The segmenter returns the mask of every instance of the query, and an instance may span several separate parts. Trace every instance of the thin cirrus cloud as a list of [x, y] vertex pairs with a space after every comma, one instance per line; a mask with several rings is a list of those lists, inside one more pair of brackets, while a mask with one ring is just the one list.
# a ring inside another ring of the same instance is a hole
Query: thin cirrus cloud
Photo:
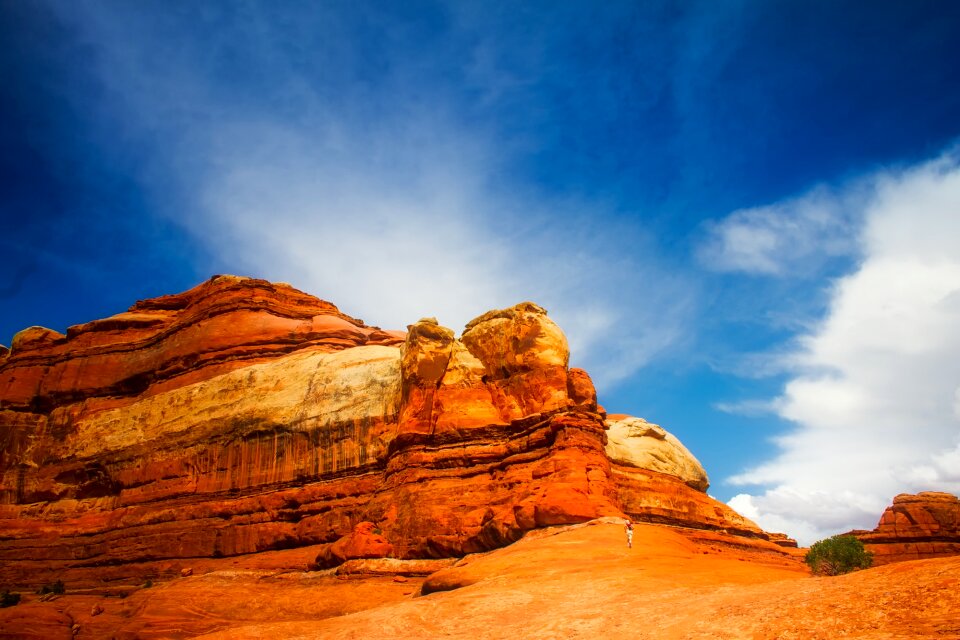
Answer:
[[799, 337], [792, 351], [779, 357], [789, 374], [782, 395], [768, 406], [796, 427], [776, 440], [781, 450], [774, 458], [729, 479], [733, 484], [761, 489], [735, 495], [730, 504], [766, 528], [793, 532], [804, 543], [853, 528], [873, 528], [880, 512], [899, 492], [929, 490], [960, 491], [960, 332], [960, 168], [960, 157], [954, 151], [939, 158], [901, 171], [880, 173], [870, 178], [871, 194], [862, 208], [863, 225], [857, 239], [863, 255], [856, 269], [832, 283], [827, 314], [814, 329]]
[[815, 271], [824, 261], [856, 252], [855, 234], [859, 226], [858, 212], [866, 193], [863, 185], [857, 184], [839, 193], [822, 186], [802, 196], [769, 206], [755, 207], [735, 211], [720, 221], [707, 222], [704, 226], [704, 235], [697, 249], [697, 258], [702, 265], [714, 271], [773, 276], [794, 276]]
[[[428, 314], [456, 329], [484, 311], [530, 299], [546, 307], [570, 338], [574, 364], [588, 368], [599, 386], [615, 384], [679, 341], [691, 319], [693, 287], [684, 276], [670, 273], [660, 265], [650, 234], [634, 222], [615, 223], [607, 205], [572, 196], [552, 197], [511, 179], [509, 165], [516, 147], [496, 134], [496, 106], [467, 110], [437, 77], [459, 71], [477, 76], [469, 55], [462, 70], [448, 68], [455, 56], [422, 59], [415, 48], [362, 54], [384, 63], [371, 65], [350, 43], [348, 27], [323, 14], [308, 28], [285, 21], [283, 10], [219, 22], [216, 38], [182, 31], [194, 18], [173, 12], [158, 23], [119, 6], [104, 12], [89, 4], [85, 10], [55, 7], [92, 47], [107, 104], [91, 105], [130, 146], [154, 149], [142, 170], [159, 208], [207, 249], [211, 268], [285, 281], [328, 300], [372, 324], [398, 329]], [[231, 57], [236, 42], [245, 43], [241, 68]], [[291, 41], [311, 47], [308, 66]], [[383, 51], [398, 46], [384, 30]], [[373, 74], [368, 83], [350, 75], [361, 70]], [[249, 81], [237, 83], [236, 74], [251, 73]], [[376, 30], [375, 15], [364, 26]]]
[[[186, 223], [225, 263], [274, 279], [289, 281], [379, 325], [399, 328], [427, 314], [456, 329], [488, 309], [531, 299], [545, 306], [569, 336], [576, 363], [587, 367], [602, 385], [623, 379], [678, 339], [687, 310], [682, 279], [665, 274], [654, 262], [637, 259], [648, 241], [634, 230], [591, 226], [588, 203], [548, 202], [484, 184], [494, 170], [487, 156], [465, 131], [432, 123], [429, 129], [439, 134], [434, 142], [412, 145], [400, 133], [363, 141], [362, 150], [378, 149], [390, 161], [373, 164], [349, 151], [333, 160], [325, 157], [321, 137], [277, 133], [273, 126], [261, 132], [255, 145], [239, 144], [215, 161], [219, 169], [203, 178], [197, 195], [203, 206]], [[634, 323], [645, 318], [635, 335], [618, 331], [616, 327]]]

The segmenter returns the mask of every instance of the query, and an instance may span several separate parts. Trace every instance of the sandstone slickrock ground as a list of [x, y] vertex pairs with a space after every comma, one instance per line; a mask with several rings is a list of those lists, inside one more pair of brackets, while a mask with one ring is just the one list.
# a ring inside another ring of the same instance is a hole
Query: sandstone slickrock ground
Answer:
[[[601, 521], [534, 531], [513, 546], [468, 557], [427, 577], [410, 574], [402, 583], [388, 577], [359, 578], [327, 572], [306, 572], [281, 569], [283, 552], [274, 552], [274, 568], [254, 568], [237, 559], [206, 560], [193, 575], [138, 589], [127, 598], [69, 595], [47, 603], [32, 601], [0, 612], [0, 638], [19, 621], [22, 638], [72, 638], [72, 626], [78, 624], [76, 638], [184, 638], [197, 636], [220, 639], [342, 639], [379, 638], [532, 639], [626, 637], [652, 640], [709, 639], [713, 640], [958, 639], [960, 632], [960, 557], [899, 563], [832, 578], [811, 577], [796, 551], [790, 553], [770, 543], [743, 545], [744, 538], [714, 531], [637, 525], [632, 551], [626, 548], [621, 522]], [[423, 584], [444, 588], [424, 596], [417, 595]]]

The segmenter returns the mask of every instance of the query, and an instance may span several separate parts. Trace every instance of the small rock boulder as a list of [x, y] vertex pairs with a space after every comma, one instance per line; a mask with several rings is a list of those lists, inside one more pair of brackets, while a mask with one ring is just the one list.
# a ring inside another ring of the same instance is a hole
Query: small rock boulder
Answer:
[[374, 523], [368, 522], [361, 522], [355, 526], [351, 533], [324, 547], [315, 559], [316, 566], [321, 569], [335, 567], [348, 560], [387, 557], [393, 552], [393, 546], [379, 531]]
[[66, 339], [64, 335], [54, 330], [39, 326], [33, 326], [22, 330], [14, 335], [9, 352], [14, 353], [20, 351], [43, 348], [60, 342]]

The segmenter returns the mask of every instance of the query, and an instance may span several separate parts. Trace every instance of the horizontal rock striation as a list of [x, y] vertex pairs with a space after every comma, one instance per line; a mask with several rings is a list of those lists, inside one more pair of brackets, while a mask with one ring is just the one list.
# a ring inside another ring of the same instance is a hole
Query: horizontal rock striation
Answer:
[[487, 313], [468, 324], [461, 337], [427, 317], [400, 333], [369, 327], [331, 305], [286, 285], [219, 275], [185, 293], [138, 302], [128, 312], [68, 329], [66, 335], [36, 327], [18, 333], [0, 366], [0, 584], [34, 586], [62, 579], [69, 584], [90, 586], [175, 571], [190, 559], [214, 558], [317, 545], [321, 566], [363, 557], [440, 558], [487, 550], [515, 541], [530, 529], [625, 514], [650, 521], [763, 535], [754, 525], [705, 495], [706, 473], [680, 442], [655, 425], [624, 417], [606, 424], [587, 372], [569, 368], [567, 339], [542, 308], [530, 303]]
[[856, 530], [850, 533], [861, 540], [874, 557], [874, 565], [882, 565], [900, 561], [960, 555], [960, 497], [942, 492], [922, 492], [918, 494], [899, 494], [893, 500], [893, 504], [885, 510], [876, 528], [871, 531]]
[[710, 529], [724, 531], [735, 535], [766, 540], [783, 547], [797, 547], [796, 541], [782, 534], [765, 532], [756, 524], [722, 503], [706, 495], [709, 479], [701, 464], [678, 439], [660, 426], [632, 416], [610, 414], [607, 419], [608, 437], [606, 452], [611, 463], [611, 475], [616, 491], [618, 505], [634, 520], [697, 529]]
[[37, 326], [18, 332], [0, 371], [0, 409], [45, 413], [76, 401], [107, 397], [115, 405], [203, 380], [237, 368], [310, 347], [328, 351], [373, 344], [399, 345], [404, 335], [369, 327], [339, 311], [335, 306], [282, 284], [232, 276], [217, 276], [187, 292], [138, 302], [125, 313], [68, 328], [66, 335]]

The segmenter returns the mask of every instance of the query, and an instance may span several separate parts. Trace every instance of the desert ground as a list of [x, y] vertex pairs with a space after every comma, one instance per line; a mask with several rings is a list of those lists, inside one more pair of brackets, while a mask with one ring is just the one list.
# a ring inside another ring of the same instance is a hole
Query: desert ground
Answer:
[[46, 602], [31, 594], [20, 605], [0, 611], [0, 638], [82, 638], [335, 639], [386, 638], [541, 639], [623, 637], [646, 639], [765, 640], [859, 638], [886, 640], [913, 638], [960, 639], [960, 557], [903, 562], [836, 577], [811, 577], [797, 550], [779, 551], [766, 541], [743, 545], [743, 540], [721, 534], [648, 525], [637, 526], [633, 549], [627, 549], [622, 526], [609, 518], [586, 524], [538, 530], [509, 547], [465, 558], [426, 577], [369, 574], [385, 561], [355, 562], [352, 572], [302, 571], [312, 549], [197, 562], [192, 575], [132, 590], [123, 598], [105, 592], [71, 593]]

